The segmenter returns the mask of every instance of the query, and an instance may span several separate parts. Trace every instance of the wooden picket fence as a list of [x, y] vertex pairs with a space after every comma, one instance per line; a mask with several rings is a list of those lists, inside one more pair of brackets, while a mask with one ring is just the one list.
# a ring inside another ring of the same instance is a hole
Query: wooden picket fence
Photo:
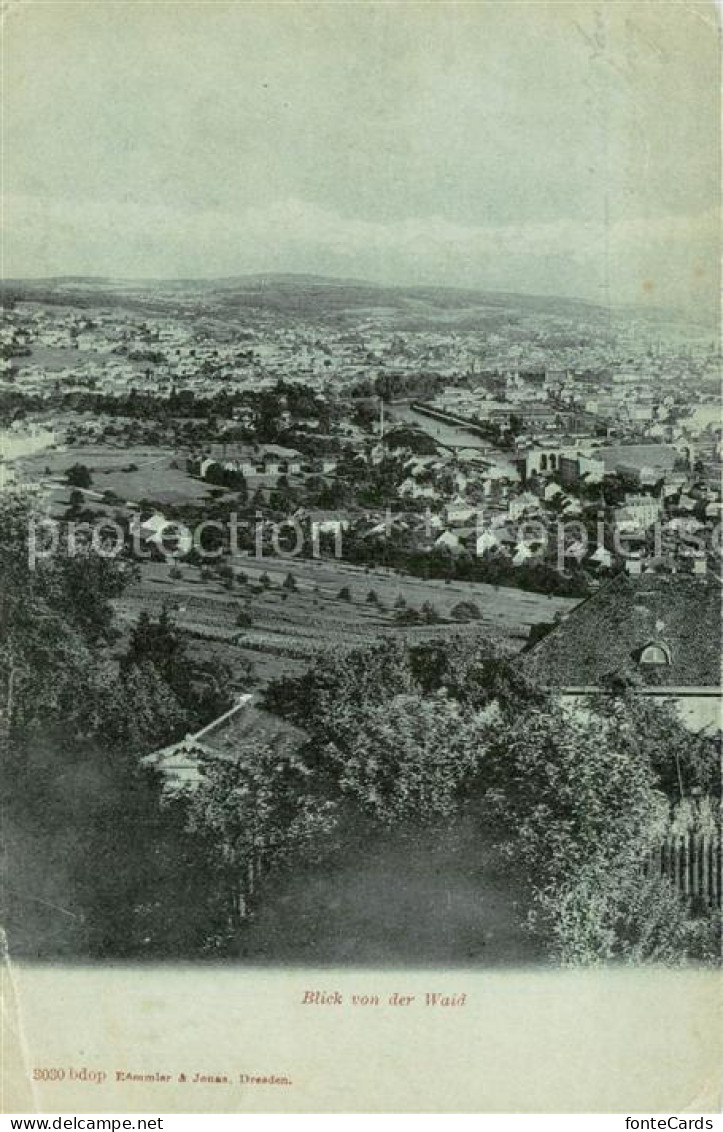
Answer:
[[669, 835], [650, 853], [646, 865], [647, 874], [666, 877], [685, 898], [702, 900], [707, 905], [721, 907], [722, 856], [720, 836], [692, 831], [684, 834]]

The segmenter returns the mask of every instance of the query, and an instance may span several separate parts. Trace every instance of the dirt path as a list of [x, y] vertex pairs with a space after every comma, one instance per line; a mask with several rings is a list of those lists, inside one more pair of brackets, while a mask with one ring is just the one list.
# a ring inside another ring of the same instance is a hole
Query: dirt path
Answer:
[[384, 965], [521, 966], [545, 960], [538, 945], [522, 927], [523, 909], [515, 904], [520, 895], [503, 866], [474, 827], [459, 827], [423, 836], [413, 843], [398, 837], [377, 838], [363, 849], [357, 847], [336, 863], [309, 870], [268, 890], [256, 920], [243, 937], [242, 956], [249, 960], [327, 965]]

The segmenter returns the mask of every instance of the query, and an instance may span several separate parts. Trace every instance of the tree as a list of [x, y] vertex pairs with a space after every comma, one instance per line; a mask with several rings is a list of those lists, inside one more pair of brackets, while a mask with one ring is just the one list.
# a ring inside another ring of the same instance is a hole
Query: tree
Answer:
[[401, 426], [389, 433], [387, 437], [387, 445], [391, 449], [405, 448], [417, 455], [435, 455], [437, 448], [433, 440], [426, 432], [413, 427]]
[[113, 749], [146, 753], [184, 734], [189, 726], [188, 712], [153, 663], [147, 660], [126, 668], [120, 681], [107, 684], [109, 692], [99, 720], [101, 734]]
[[495, 703], [504, 715], [516, 716], [525, 706], [545, 707], [546, 696], [526, 678], [518, 662], [497, 642], [480, 635], [470, 636], [457, 633], [440, 640], [429, 641], [414, 646], [410, 651], [410, 665], [419, 686], [426, 692], [444, 689], [446, 694], [476, 709]]
[[211, 843], [218, 875], [228, 897], [229, 929], [237, 929], [251, 910], [259, 883], [266, 873], [277, 868], [291, 857], [312, 856], [318, 851], [318, 845], [334, 826], [334, 807], [329, 801], [310, 792], [308, 768], [296, 754], [278, 751], [267, 744], [247, 749], [240, 747], [232, 761], [214, 761], [206, 767], [202, 783], [191, 799], [188, 812], [189, 829], [204, 836]]
[[365, 399], [354, 400], [352, 414], [354, 422], [360, 426], [365, 431], [370, 431], [372, 426], [377, 420], [379, 415], [379, 411], [376, 404], [373, 400]]
[[90, 471], [85, 464], [77, 463], [66, 470], [66, 479], [68, 484], [74, 487], [88, 489], [92, 483], [92, 477]]
[[337, 594], [338, 599], [350, 602], [352, 599], [350, 588], [347, 585], [339, 589], [338, 596]]
[[318, 658], [302, 677], [278, 679], [268, 687], [264, 706], [308, 730], [315, 741], [322, 743], [333, 735], [336, 715], [349, 703], [384, 703], [398, 694], [412, 691], [414, 686], [408, 651], [401, 642], [387, 640], [353, 650], [331, 649]]
[[415, 608], [407, 608], [406, 605], [404, 607], [395, 609], [394, 616], [395, 622], [400, 625], [411, 625], [418, 624], [422, 619], [421, 615]]
[[475, 620], [479, 620], [482, 615], [479, 607], [475, 602], [466, 600], [457, 603], [451, 610], [451, 614], [454, 619], [464, 621]]
[[366, 602], [376, 606], [380, 606], [380, 600], [378, 595], [375, 590], [370, 590], [367, 595]]
[[298, 588], [297, 584], [296, 579], [292, 573], [288, 572], [282, 584], [284, 589], [291, 592], [295, 592]]
[[248, 487], [246, 479], [240, 471], [235, 473], [232, 485], [237, 492], [236, 505], [241, 508], [246, 506], [248, 502]]
[[[642, 863], [665, 829], [668, 806], [649, 760], [642, 758], [625, 709], [622, 705], [605, 718], [595, 714], [595, 722], [554, 707], [545, 712], [529, 712], [503, 732], [489, 755], [494, 787], [487, 796], [494, 803], [502, 828], [514, 832], [507, 845], [510, 857], [527, 876], [532, 896], [532, 923], [548, 940], [553, 953], [565, 963], [593, 963], [618, 957], [655, 958], [658, 954], [654, 940], [648, 940], [647, 955], [642, 941], [641, 909], [662, 902], [661, 917], [681, 923], [665, 883], [647, 883]], [[638, 898], [643, 888], [647, 893], [647, 902]]]
[[442, 620], [441, 616], [435, 606], [428, 601], [425, 601], [421, 608], [421, 619], [428, 624], [434, 624], [438, 623]]
[[422, 826], [441, 821], [447, 822], [464, 808], [468, 783], [480, 773], [491, 734], [489, 721], [480, 714], [464, 714], [459, 704], [450, 699], [406, 694], [393, 697], [388, 705], [365, 704], [349, 705], [337, 720], [334, 740], [326, 750], [326, 757], [335, 769], [342, 796], [353, 800], [364, 812], [383, 825], [390, 827], [403, 823]]
[[[5, 813], [13, 815], [4, 830], [11, 873], [26, 877], [31, 869], [44, 898], [52, 900], [58, 884], [63, 883], [68, 912], [49, 927], [27, 902], [9, 902], [8, 929], [21, 937], [32, 933], [34, 954], [55, 954], [58, 946], [78, 955], [128, 955], [169, 942], [185, 894], [189, 898], [185, 940], [188, 947], [194, 909], [201, 906], [198, 892], [191, 893], [192, 866], [184, 847], [167, 839], [167, 816], [159, 807], [158, 784], [138, 768], [138, 756], [186, 731], [186, 712], [153, 665], [135, 667], [120, 673], [106, 646], [115, 638], [110, 601], [133, 575], [124, 563], [85, 552], [70, 556], [62, 539], [54, 553], [30, 569], [25, 541], [31, 512], [26, 506], [0, 500], [0, 623], [0, 741]], [[159, 862], [174, 860], [173, 869], [158, 872]], [[195, 876], [203, 868], [196, 854]], [[139, 903], [146, 906], [141, 926]], [[97, 861], [98, 868], [88, 869], [88, 860]]]
[[636, 695], [634, 687], [625, 687], [615, 692], [611, 691], [594, 704], [596, 717], [616, 719], [628, 746], [638, 751], [640, 757], [650, 764], [660, 787], [673, 804], [699, 790], [709, 797], [721, 797], [721, 736], [707, 732], [691, 733], [683, 723], [672, 702], [658, 702]]
[[142, 611], [132, 631], [127, 652], [121, 659], [121, 675], [123, 679], [134, 666], [150, 663], [173, 693], [186, 713], [187, 725], [186, 730], [193, 730], [222, 713], [229, 705], [229, 688], [230, 675], [227, 667], [213, 660], [193, 663], [189, 656], [185, 638], [173, 620], [166, 607], [158, 619], [152, 619], [146, 610]]
[[[0, 621], [3, 641], [18, 655], [39, 642], [45, 649], [50, 647], [49, 635], [56, 629], [63, 636], [74, 632], [87, 647], [111, 643], [116, 639], [111, 602], [137, 574], [126, 558], [99, 555], [89, 545], [76, 543], [71, 554], [65, 533], [61, 532], [52, 554], [39, 557], [31, 567], [28, 555], [28, 538], [34, 513], [24, 500], [0, 500]], [[43, 550], [41, 532], [36, 535], [37, 551]]]
[[224, 583], [228, 582], [230, 580], [233, 582], [235, 578], [234, 570], [232, 566], [229, 562], [223, 561], [216, 566], [216, 573], [219, 579]]
[[85, 498], [82, 492], [76, 488], [71, 491], [69, 499], [69, 513], [76, 515], [82, 511], [85, 504]]

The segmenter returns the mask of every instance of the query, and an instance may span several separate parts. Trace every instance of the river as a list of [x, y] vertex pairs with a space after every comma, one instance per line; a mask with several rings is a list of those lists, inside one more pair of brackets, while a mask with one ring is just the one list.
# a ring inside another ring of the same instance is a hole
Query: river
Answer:
[[418, 411], [405, 403], [395, 403], [384, 407], [388, 419], [395, 422], [403, 422], [414, 425], [424, 430], [434, 440], [443, 445], [454, 447], [467, 447], [477, 449], [489, 455], [491, 459], [500, 457], [509, 461], [509, 453], [504, 453], [478, 434], [460, 425], [443, 422]]

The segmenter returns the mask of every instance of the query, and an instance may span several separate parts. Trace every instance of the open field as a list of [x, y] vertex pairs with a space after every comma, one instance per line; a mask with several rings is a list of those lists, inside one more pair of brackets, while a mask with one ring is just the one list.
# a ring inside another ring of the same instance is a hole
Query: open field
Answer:
[[[128, 447], [115, 449], [104, 444], [73, 447], [61, 451], [49, 449], [21, 462], [28, 479], [47, 477], [47, 468], [53, 476], [61, 475], [76, 462], [89, 467], [92, 477], [92, 490], [100, 495], [111, 490], [124, 502], [137, 502], [143, 498], [159, 503], [181, 503], [208, 497], [210, 486], [187, 475], [182, 460], [172, 449], [148, 446]], [[173, 467], [174, 460], [179, 467]]]
[[173, 457], [164, 456], [140, 465], [137, 471], [132, 472], [122, 471], [127, 464], [94, 473], [94, 486], [103, 491], [112, 491], [125, 500], [136, 502], [144, 498], [160, 504], [172, 504], [208, 498], [210, 486], [189, 476], [183, 467], [172, 468]]
[[[147, 500], [159, 506], [189, 503], [211, 498], [213, 492], [218, 493], [218, 486], [193, 477], [185, 471], [185, 455], [169, 447], [144, 445], [115, 447], [103, 442], [44, 450], [20, 461], [24, 478], [31, 481], [63, 480], [68, 468], [77, 463], [87, 465], [93, 478], [92, 491], [97, 493], [97, 502], [105, 491], [113, 491], [124, 504]], [[278, 484], [279, 474], [246, 476], [247, 489], [251, 497], [259, 488], [263, 491], [271, 490]], [[306, 477], [302, 474], [287, 477], [291, 486], [301, 488]], [[231, 489], [229, 496], [235, 499], [237, 494]]]
[[13, 357], [12, 362], [19, 369], [30, 367], [41, 367], [49, 371], [58, 371], [70, 368], [81, 369], [86, 363], [99, 361], [104, 362], [108, 361], [109, 354], [91, 350], [78, 350], [70, 347], [54, 346], [47, 346], [33, 343], [31, 354]]
[[[262, 686], [276, 677], [301, 673], [320, 651], [330, 646], [349, 647], [390, 635], [419, 640], [460, 631], [486, 634], [516, 651], [522, 647], [532, 624], [552, 621], [556, 613], [565, 613], [576, 604], [576, 600], [533, 594], [514, 589], [459, 582], [427, 581], [380, 570], [367, 571], [334, 560], [268, 559], [242, 559], [236, 569], [237, 580], [231, 589], [217, 579], [202, 580], [200, 568], [181, 564], [181, 579], [171, 579], [169, 564], [149, 561], [142, 566], [141, 579], [116, 602], [119, 621], [128, 630], [143, 608], [157, 616], [165, 605], [172, 609], [179, 625], [192, 637], [192, 652], [207, 658], [213, 656], [228, 663], [240, 687], [244, 687], [246, 662], [253, 665], [255, 681]], [[432, 625], [400, 626], [395, 621], [394, 603], [401, 597], [413, 609], [429, 601], [447, 622]], [[474, 601], [481, 613], [480, 619], [469, 623], [452, 620], [452, 608], [461, 601]], [[252, 626], [239, 626], [236, 621], [242, 609], [251, 613]], [[287, 574], [294, 575], [296, 590], [282, 588]], [[352, 600], [339, 598], [339, 590], [348, 586]], [[366, 600], [370, 589], [378, 595], [378, 606]], [[264, 590], [259, 581], [267, 573], [270, 585]]]

